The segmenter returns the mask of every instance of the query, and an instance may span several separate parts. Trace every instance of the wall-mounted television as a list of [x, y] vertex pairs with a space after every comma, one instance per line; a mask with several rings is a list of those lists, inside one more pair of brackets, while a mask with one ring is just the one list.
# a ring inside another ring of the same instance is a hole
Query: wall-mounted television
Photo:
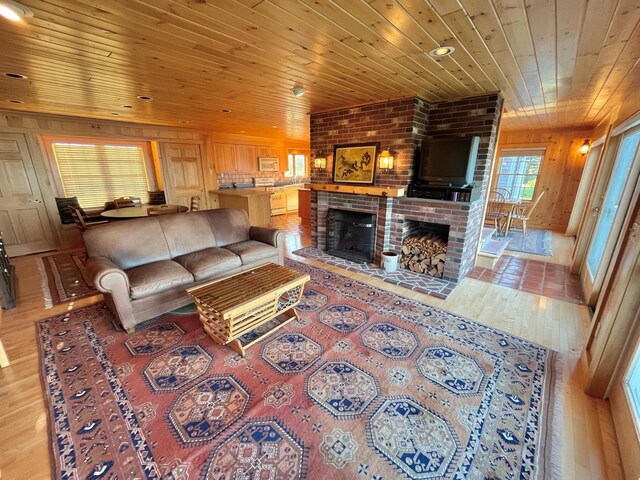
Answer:
[[472, 184], [479, 145], [479, 136], [457, 137], [434, 139], [423, 141], [419, 169], [417, 173], [417, 181], [440, 185], [462, 186]]

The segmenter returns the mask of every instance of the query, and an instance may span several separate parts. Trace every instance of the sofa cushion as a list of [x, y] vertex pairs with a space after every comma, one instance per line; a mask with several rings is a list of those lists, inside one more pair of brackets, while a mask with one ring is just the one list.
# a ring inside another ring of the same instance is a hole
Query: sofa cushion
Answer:
[[248, 240], [246, 241], [240, 242], [224, 247], [228, 250], [239, 256], [243, 265], [257, 262], [273, 256], [278, 257], [278, 248], [253, 240]]
[[249, 240], [249, 234], [250, 224], [247, 212], [243, 210], [227, 208], [221, 208], [219, 209], [205, 210], [199, 213], [207, 217], [216, 240], [216, 246], [223, 247], [227, 245]]
[[177, 263], [171, 260], [163, 260], [132, 268], [126, 271], [129, 279], [130, 287], [130, 294], [132, 299], [136, 299], [145, 297], [171, 289], [175, 287], [190, 285], [194, 280], [193, 275], [183, 267]]
[[240, 257], [234, 253], [224, 248], [212, 247], [177, 257], [173, 259], [187, 270], [192, 273], [196, 281], [204, 280], [241, 266], [242, 264]]
[[105, 257], [124, 270], [154, 262], [171, 259], [170, 252], [162, 229], [156, 216], [123, 221], [111, 222], [96, 228], [87, 229], [83, 234], [84, 243], [89, 257]]
[[173, 258], [203, 249], [217, 246], [215, 237], [206, 216], [199, 212], [191, 212], [172, 215], [167, 215], [159, 216], [158, 219], [162, 229], [172, 257]]

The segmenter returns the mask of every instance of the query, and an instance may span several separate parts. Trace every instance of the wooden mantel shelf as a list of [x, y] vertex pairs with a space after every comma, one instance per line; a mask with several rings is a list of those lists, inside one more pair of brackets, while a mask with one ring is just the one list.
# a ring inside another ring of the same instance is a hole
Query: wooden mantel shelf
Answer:
[[356, 194], [373, 196], [392, 197], [401, 197], [405, 195], [405, 188], [387, 187], [372, 187], [336, 184], [310, 184], [309, 186], [310, 190], [333, 192], [348, 194]]

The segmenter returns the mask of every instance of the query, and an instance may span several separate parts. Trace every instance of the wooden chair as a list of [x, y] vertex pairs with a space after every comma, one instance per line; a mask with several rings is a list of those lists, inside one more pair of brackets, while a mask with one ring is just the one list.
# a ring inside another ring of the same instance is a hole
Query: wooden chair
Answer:
[[509, 213], [505, 206], [505, 198], [502, 193], [501, 193], [496, 190], [494, 190], [489, 193], [489, 197], [485, 219], [485, 223], [489, 222], [493, 222], [497, 233], [504, 232]]
[[72, 206], [69, 206], [70, 213], [79, 230], [84, 231], [88, 228], [95, 226], [104, 224], [109, 222], [106, 220], [94, 220], [88, 221], [82, 210]]
[[190, 210], [191, 212], [200, 210], [200, 200], [201, 200], [200, 196], [192, 196], [190, 200]]
[[178, 205], [164, 205], [149, 207], [147, 211], [149, 216], [153, 216], [169, 214], [177, 213], [181, 212]]
[[531, 203], [519, 205], [513, 205], [509, 218], [506, 233], [510, 229], [512, 225], [514, 220], [520, 221], [522, 224], [523, 236], [527, 237], [526, 236], [527, 232], [527, 222], [536, 208], [545, 192], [546, 191], [542, 191], [535, 201]]
[[141, 198], [135, 197], [126, 196], [122, 197], [113, 200], [113, 202], [116, 209], [123, 208], [131, 207], [142, 206]]

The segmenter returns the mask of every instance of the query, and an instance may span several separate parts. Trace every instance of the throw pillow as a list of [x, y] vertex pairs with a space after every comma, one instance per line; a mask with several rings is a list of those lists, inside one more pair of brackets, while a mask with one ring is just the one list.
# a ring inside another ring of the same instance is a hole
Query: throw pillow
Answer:
[[81, 207], [76, 196], [72, 197], [55, 198], [56, 204], [59, 211], [61, 222], [63, 224], [73, 224], [74, 222], [71, 212], [69, 208], [71, 206], [79, 209], [83, 212]]

